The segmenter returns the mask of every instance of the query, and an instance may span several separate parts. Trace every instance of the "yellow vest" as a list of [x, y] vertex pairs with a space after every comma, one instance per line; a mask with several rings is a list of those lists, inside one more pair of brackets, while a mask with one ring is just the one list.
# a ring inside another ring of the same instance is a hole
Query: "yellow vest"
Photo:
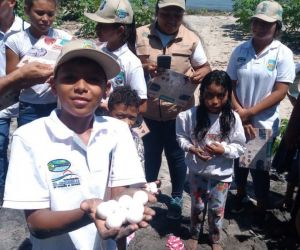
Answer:
[[[148, 60], [156, 62], [157, 56], [163, 54], [172, 56], [171, 65], [171, 69], [177, 72], [190, 76], [193, 74], [192, 67], [190, 59], [200, 39], [196, 34], [182, 25], [179, 28], [177, 35], [170, 41], [168, 45], [164, 48], [160, 39], [155, 30], [155, 23], [137, 28], [137, 35], [136, 50], [137, 56], [141, 59], [142, 63]], [[178, 113], [191, 108], [194, 104], [194, 99], [193, 97], [186, 107], [181, 107], [169, 102], [156, 98], [148, 97], [147, 112], [143, 115], [147, 118], [159, 121], [165, 121], [175, 119]]]

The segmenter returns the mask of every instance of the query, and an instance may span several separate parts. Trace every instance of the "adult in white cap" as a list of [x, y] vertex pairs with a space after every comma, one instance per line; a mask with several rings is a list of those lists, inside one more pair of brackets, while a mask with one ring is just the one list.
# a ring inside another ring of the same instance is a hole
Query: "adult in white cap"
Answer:
[[[157, 57], [160, 55], [166, 55], [171, 57], [171, 61], [170, 66], [171, 70], [184, 74], [189, 77], [195, 84], [199, 84], [205, 75], [211, 70], [199, 37], [193, 32], [185, 27], [182, 23], [185, 10], [185, 0], [158, 0], [156, 7], [156, 18], [154, 23], [141, 27], [137, 29], [137, 40], [136, 51], [138, 56], [141, 60], [147, 78], [157, 75]], [[158, 98], [149, 97], [147, 104], [147, 111], [144, 115], [145, 121], [151, 132], [143, 137], [145, 149], [145, 169], [147, 181], [151, 182], [157, 179], [161, 164], [162, 154], [163, 150], [167, 158], [172, 185], [171, 198], [168, 210], [167, 217], [171, 219], [181, 219], [182, 195], [187, 169], [184, 160], [184, 153], [176, 141], [175, 124], [175, 120], [178, 113], [189, 108], [194, 105], [194, 97], [185, 108]]]
[[[96, 206], [105, 198], [110, 199], [125, 190], [125, 186], [133, 184], [138, 185], [146, 182], [129, 128], [124, 122], [108, 117], [95, 117], [94, 112], [106, 91], [107, 79], [114, 77], [119, 71], [119, 66], [113, 58], [105, 53], [98, 50], [93, 42], [86, 40], [74, 40], [64, 47], [55, 67], [52, 88], [60, 100], [61, 108], [55, 110], [47, 117], [38, 119], [17, 129], [14, 133], [4, 198], [4, 207], [24, 210], [32, 241], [33, 249], [60, 249], [64, 250], [75, 249], [117, 249], [115, 244], [103, 248], [104, 241], [99, 240], [97, 230], [103, 238], [113, 237], [118, 239], [127, 235], [141, 227], [147, 226], [147, 221], [115, 229], [106, 229], [104, 220], [96, 219]], [[154, 211], [145, 207], [145, 218], [151, 219]], [[153, 196], [148, 197], [153, 200]]]
[[[292, 83], [295, 77], [295, 66], [293, 60], [293, 53], [289, 48], [276, 39], [282, 27], [282, 16], [283, 10], [280, 4], [275, 1], [262, 1], [257, 6], [254, 14], [251, 18], [251, 26], [252, 38], [248, 41], [243, 43], [234, 49], [230, 59], [227, 71], [231, 78], [234, 85], [235, 92], [233, 103], [243, 122], [246, 136], [249, 140], [255, 138], [255, 128], [271, 130], [273, 138], [277, 137], [280, 123], [278, 106], [280, 102], [286, 95], [290, 83]], [[268, 199], [270, 183], [268, 164], [266, 160], [267, 155], [253, 164], [255, 168], [250, 170], [252, 176], [255, 195], [257, 202], [257, 226], [262, 226], [264, 222], [265, 212], [268, 207]], [[235, 180], [237, 187], [236, 203], [233, 211], [240, 212], [244, 210], [247, 199], [247, 177], [250, 169], [241, 167], [238, 160], [235, 165]]]
[[[134, 15], [132, 8], [128, 0], [104, 0], [101, 4], [98, 10], [94, 13], [84, 13], [86, 17], [96, 22], [97, 22], [96, 31], [97, 36], [100, 42], [103, 43], [102, 50], [113, 56], [118, 60], [121, 69], [118, 75], [114, 78], [109, 80], [109, 84], [112, 86], [111, 90], [119, 86], [129, 86], [136, 91], [141, 99], [141, 103], [139, 109], [140, 112], [146, 112], [147, 90], [146, 83], [144, 78], [144, 74], [141, 62], [135, 54], [135, 49], [136, 33]], [[102, 106], [107, 109], [107, 102], [103, 101]]]

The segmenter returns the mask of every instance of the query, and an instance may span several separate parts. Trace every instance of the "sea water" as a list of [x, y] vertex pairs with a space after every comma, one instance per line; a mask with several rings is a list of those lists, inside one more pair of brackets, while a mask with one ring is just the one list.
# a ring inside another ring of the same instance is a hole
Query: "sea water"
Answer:
[[232, 0], [186, 0], [186, 4], [187, 8], [202, 8], [210, 10], [230, 11], [232, 11]]

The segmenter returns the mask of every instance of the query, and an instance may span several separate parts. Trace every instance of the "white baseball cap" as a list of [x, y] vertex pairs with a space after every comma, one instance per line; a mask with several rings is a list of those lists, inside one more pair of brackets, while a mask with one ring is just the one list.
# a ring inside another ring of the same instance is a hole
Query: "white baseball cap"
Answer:
[[185, 0], [159, 0], [158, 3], [158, 7], [161, 8], [167, 7], [170, 6], [176, 6], [182, 8], [184, 11], [185, 9]]
[[281, 24], [282, 20], [283, 9], [282, 7], [278, 2], [274, 1], [262, 1], [257, 5], [255, 13], [252, 17], [253, 18], [257, 18], [267, 22], [275, 22], [279, 21]]
[[128, 0], [103, 0], [98, 10], [94, 13], [89, 13], [85, 12], [84, 15], [88, 18], [96, 22], [101, 23], [112, 23], [131, 24], [133, 21], [133, 11], [131, 6]]
[[86, 58], [90, 59], [98, 63], [105, 73], [107, 78], [107, 79], [111, 79], [115, 77], [120, 71], [120, 67], [116, 60], [112, 57], [99, 49], [93, 41], [81, 39], [76, 39], [78, 40], [73, 40], [69, 42], [63, 47], [61, 52], [56, 62], [54, 70], [54, 75], [56, 75], [58, 67], [63, 64], [75, 58], [80, 58], [78, 57]]

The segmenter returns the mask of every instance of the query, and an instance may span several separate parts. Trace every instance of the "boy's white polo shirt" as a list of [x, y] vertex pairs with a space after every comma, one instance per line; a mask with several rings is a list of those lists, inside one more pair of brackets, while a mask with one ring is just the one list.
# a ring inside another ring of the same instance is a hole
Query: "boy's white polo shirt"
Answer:
[[[145, 183], [144, 175], [131, 134], [127, 125], [121, 121], [108, 117], [95, 117], [91, 137], [87, 146], [83, 144], [77, 135], [59, 120], [54, 110], [49, 117], [39, 119], [17, 129], [13, 136], [10, 161], [5, 190], [4, 207], [19, 209], [38, 209], [49, 208], [54, 211], [69, 210], [79, 208], [81, 201], [91, 198], [103, 198], [106, 190], [106, 185], [111, 187], [128, 185], [138, 183]], [[82, 228], [64, 235], [58, 236], [56, 240], [63, 240], [62, 245], [69, 245], [74, 243], [77, 249], [94, 249], [97, 233], [93, 223]], [[55, 237], [43, 240], [34, 239], [34, 243], [43, 249], [55, 249]]]
[[[232, 80], [237, 80], [236, 92], [239, 101], [243, 107], [248, 108], [253, 106], [260, 102], [269, 95], [270, 95], [276, 82], [293, 83], [295, 76], [295, 65], [293, 59], [293, 54], [291, 50], [280, 42], [275, 39], [258, 57], [252, 45], [252, 39], [236, 47], [231, 56], [227, 70], [228, 73]], [[278, 105], [275, 106], [263, 111], [255, 116], [252, 121], [255, 127], [273, 129], [274, 135], [278, 133], [279, 120]]]

